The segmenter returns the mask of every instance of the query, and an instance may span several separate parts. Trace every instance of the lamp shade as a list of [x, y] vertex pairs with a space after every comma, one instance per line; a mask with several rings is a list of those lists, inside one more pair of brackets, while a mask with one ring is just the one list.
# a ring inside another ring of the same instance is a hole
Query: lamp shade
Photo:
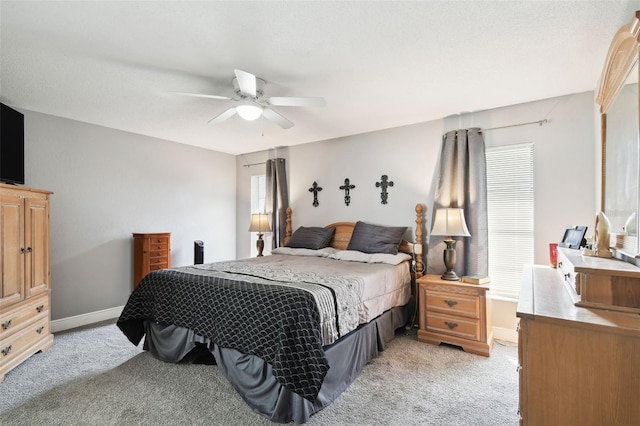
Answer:
[[471, 236], [467, 227], [464, 214], [464, 210], [460, 208], [437, 208], [431, 235], [438, 236], [464, 236], [468, 237]]
[[252, 104], [244, 104], [236, 107], [236, 112], [244, 119], [248, 121], [252, 121], [258, 119], [262, 114], [262, 108], [256, 105]]
[[272, 232], [269, 223], [268, 219], [268, 215], [263, 213], [251, 214], [251, 221], [250, 225], [249, 232], [256, 232], [260, 233], [267, 232]]

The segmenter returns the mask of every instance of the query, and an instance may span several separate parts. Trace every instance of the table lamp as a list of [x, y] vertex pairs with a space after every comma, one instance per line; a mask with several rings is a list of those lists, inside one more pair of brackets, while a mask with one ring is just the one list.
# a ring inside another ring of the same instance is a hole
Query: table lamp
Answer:
[[263, 256], [264, 242], [262, 239], [263, 232], [272, 232], [269, 223], [268, 219], [268, 215], [264, 213], [257, 213], [251, 215], [251, 221], [250, 225], [249, 232], [258, 232], [258, 238], [256, 243], [256, 247], [258, 252], [257, 257]]
[[471, 236], [466, 225], [463, 208], [437, 208], [431, 235], [434, 236], [445, 236], [444, 242], [447, 244], [443, 254], [443, 259], [447, 271], [440, 277], [444, 280], [455, 281], [460, 279], [457, 275], [454, 270], [456, 259], [455, 243], [454, 236], [462, 236], [467, 237]]

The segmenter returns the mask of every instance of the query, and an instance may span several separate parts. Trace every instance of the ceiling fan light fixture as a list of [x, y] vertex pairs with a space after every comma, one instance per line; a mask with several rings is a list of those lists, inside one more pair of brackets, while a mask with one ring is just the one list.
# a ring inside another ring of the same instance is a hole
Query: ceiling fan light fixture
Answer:
[[251, 104], [244, 104], [236, 107], [236, 111], [239, 115], [239, 116], [248, 121], [253, 121], [257, 119], [262, 115], [263, 109], [259, 106]]

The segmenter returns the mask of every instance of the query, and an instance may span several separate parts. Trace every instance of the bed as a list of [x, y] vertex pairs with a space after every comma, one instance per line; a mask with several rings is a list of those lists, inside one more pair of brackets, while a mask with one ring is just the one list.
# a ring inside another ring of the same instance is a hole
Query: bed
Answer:
[[277, 423], [305, 423], [311, 415], [327, 406], [352, 383], [368, 361], [376, 356], [394, 336], [396, 330], [410, 322], [413, 314], [412, 281], [422, 272], [422, 240], [423, 206], [417, 204], [414, 243], [407, 242], [408, 227], [389, 227], [360, 222], [340, 222], [321, 227], [300, 227], [292, 233], [292, 211], [287, 209], [285, 246], [276, 249], [268, 256], [172, 268], [151, 272], [135, 288], [116, 323], [131, 342], [137, 345], [144, 337], [144, 349], [166, 362], [193, 362], [214, 364], [255, 412]]

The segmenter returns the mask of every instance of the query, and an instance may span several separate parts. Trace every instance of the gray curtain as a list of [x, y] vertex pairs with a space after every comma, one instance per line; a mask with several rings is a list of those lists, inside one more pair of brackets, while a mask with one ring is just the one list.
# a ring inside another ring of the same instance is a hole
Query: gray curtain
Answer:
[[265, 208], [270, 218], [270, 222], [273, 232], [272, 245], [272, 249], [281, 246], [285, 236], [286, 218], [286, 210], [289, 206], [288, 187], [286, 174], [285, 159], [281, 158], [271, 159], [266, 161], [266, 191]]
[[[488, 237], [486, 163], [484, 138], [479, 127], [447, 132], [443, 137], [439, 166], [439, 170], [432, 215], [434, 215], [437, 208], [448, 207], [463, 208], [467, 224], [471, 237], [454, 237], [457, 241], [455, 246], [457, 258], [455, 269], [458, 276], [471, 275], [479, 275], [488, 276]], [[444, 237], [432, 236], [429, 241], [429, 249], [427, 259], [427, 273], [442, 274], [446, 270], [443, 260], [443, 252], [445, 248]]]

